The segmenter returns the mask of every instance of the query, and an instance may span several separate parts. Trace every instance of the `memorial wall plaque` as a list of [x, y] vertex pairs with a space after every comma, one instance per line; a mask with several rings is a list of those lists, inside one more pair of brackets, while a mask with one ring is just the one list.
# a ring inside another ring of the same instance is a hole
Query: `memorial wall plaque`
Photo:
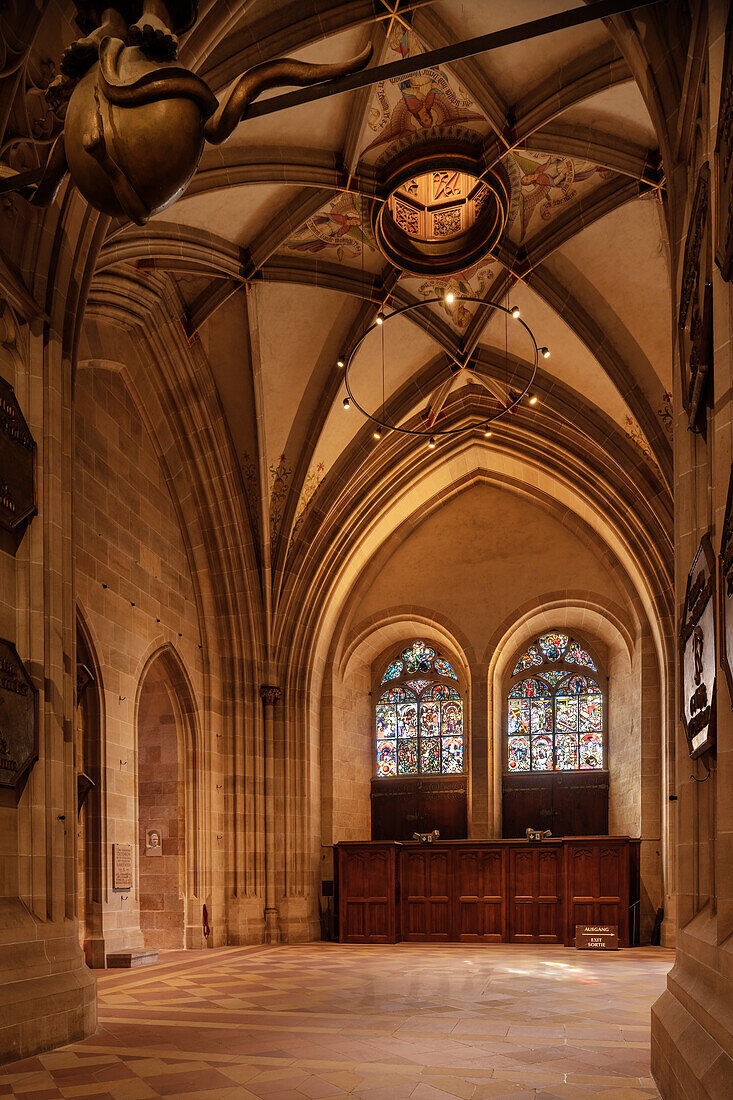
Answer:
[[18, 788], [38, 756], [36, 720], [36, 690], [13, 644], [0, 638], [0, 787]]
[[733, 703], [733, 465], [731, 470], [721, 543], [720, 558], [720, 599], [722, 664], [728, 683], [731, 699]]
[[707, 533], [702, 539], [694, 558], [688, 577], [680, 633], [680, 663], [682, 674], [682, 718], [688, 741], [690, 755], [694, 758], [712, 747], [715, 741], [716, 639], [716, 613], [714, 596], [716, 568], [710, 537]]
[[618, 950], [619, 946], [618, 929], [617, 925], [603, 926], [585, 926], [577, 925], [575, 932], [575, 943], [576, 949], [585, 950]]
[[0, 529], [15, 537], [16, 547], [28, 523], [36, 511], [35, 486], [35, 443], [19, 405], [13, 387], [0, 377]]
[[113, 890], [132, 890], [132, 844], [113, 844]]

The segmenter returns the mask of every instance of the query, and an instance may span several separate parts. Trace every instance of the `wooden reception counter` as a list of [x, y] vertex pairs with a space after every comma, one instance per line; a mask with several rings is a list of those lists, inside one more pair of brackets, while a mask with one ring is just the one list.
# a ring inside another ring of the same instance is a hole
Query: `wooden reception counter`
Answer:
[[338, 844], [336, 865], [339, 941], [349, 943], [433, 942], [562, 944], [574, 946], [575, 925], [617, 925], [621, 947], [636, 941], [639, 888], [639, 841], [626, 837], [572, 837], [533, 843], [521, 840], [447, 841], [426, 845], [416, 842], [359, 842]]

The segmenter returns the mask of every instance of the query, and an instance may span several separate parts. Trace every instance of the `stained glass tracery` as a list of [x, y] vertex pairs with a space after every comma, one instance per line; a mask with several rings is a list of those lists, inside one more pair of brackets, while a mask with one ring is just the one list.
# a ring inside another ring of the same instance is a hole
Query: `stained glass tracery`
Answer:
[[[379, 697], [375, 708], [377, 772], [379, 777], [426, 774], [462, 774], [464, 767], [463, 701], [456, 686], [427, 677], [437, 676], [456, 681], [457, 676], [451, 664], [423, 642], [416, 641], [388, 666], [382, 679], [383, 686], [393, 680], [404, 681], [387, 687]], [[416, 673], [427, 674], [425, 678], [415, 677]]]
[[604, 768], [603, 710], [605, 698], [595, 678], [585, 674], [585, 670], [597, 671], [597, 665], [586, 649], [570, 636], [559, 631], [552, 631], [543, 635], [530, 645], [514, 666], [513, 677], [528, 673], [510, 687], [507, 702], [507, 767], [510, 772], [599, 769]]

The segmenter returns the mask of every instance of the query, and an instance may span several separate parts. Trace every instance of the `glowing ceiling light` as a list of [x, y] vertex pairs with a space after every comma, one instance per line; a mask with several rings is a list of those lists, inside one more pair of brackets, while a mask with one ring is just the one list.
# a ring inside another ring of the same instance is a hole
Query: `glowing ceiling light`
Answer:
[[430, 449], [434, 449], [436, 445], [436, 443], [435, 438], [431, 436], [428, 442], [428, 446]]
[[377, 325], [382, 325], [384, 322], [384, 315], [381, 311], [377, 314], [376, 321]]
[[549, 348], [545, 346], [539, 349], [542, 356], [546, 359], [550, 357], [550, 352]]
[[511, 307], [511, 315], [514, 319], [518, 319], [520, 316], [520, 311], [519, 307], [515, 305], [515, 306]]
[[445, 298], [446, 303], [451, 304], [455, 301], [455, 296], [453, 292], [450, 291], [446, 293]]
[[345, 397], [343, 401], [343, 407], [348, 410], [350, 407], [350, 401], [348, 397]]
[[340, 368], [344, 368], [345, 364], [345, 362], [342, 358], [337, 361], [337, 366]]

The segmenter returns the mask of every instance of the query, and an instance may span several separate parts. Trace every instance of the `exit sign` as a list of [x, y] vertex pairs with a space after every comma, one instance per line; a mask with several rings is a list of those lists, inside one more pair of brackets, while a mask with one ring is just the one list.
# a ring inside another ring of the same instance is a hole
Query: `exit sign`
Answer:
[[576, 925], [575, 943], [576, 949], [591, 950], [617, 950], [619, 946], [618, 933], [618, 926], [608, 926]]

